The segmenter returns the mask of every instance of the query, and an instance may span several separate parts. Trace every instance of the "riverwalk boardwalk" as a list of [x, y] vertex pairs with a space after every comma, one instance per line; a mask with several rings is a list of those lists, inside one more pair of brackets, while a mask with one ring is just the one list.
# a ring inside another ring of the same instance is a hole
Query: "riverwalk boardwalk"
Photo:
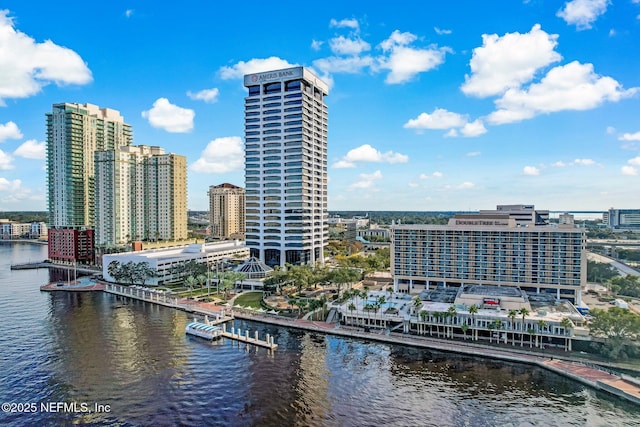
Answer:
[[593, 388], [604, 391], [636, 404], [640, 404], [640, 381], [622, 374], [609, 372], [597, 366], [574, 360], [567, 355], [545, 355], [523, 349], [498, 347], [482, 344], [433, 338], [394, 332], [377, 331], [367, 332], [360, 328], [343, 326], [338, 324], [300, 319], [295, 319], [267, 313], [257, 313], [244, 309], [232, 309], [211, 303], [201, 302], [183, 298], [177, 298], [168, 293], [146, 288], [104, 284], [104, 291], [112, 294], [139, 300], [206, 316], [212, 316], [219, 324], [235, 319], [254, 321], [278, 326], [359, 339], [463, 354], [479, 357], [535, 365], [575, 380]]

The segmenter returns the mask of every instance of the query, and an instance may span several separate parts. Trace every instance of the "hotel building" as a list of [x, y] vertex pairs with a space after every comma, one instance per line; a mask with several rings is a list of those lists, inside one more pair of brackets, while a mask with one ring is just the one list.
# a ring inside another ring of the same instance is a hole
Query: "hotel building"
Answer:
[[186, 158], [175, 154], [166, 154], [162, 148], [147, 146], [126, 146], [107, 151], [96, 151], [95, 156], [96, 231], [96, 245], [117, 245], [136, 240], [179, 240], [187, 238], [187, 205]]
[[408, 292], [415, 286], [431, 289], [439, 287], [474, 285], [518, 286], [530, 294], [544, 293], [579, 304], [581, 300], [581, 287], [586, 284], [586, 266], [585, 235], [583, 230], [569, 226], [518, 226], [516, 220], [507, 214], [472, 215], [457, 215], [449, 221], [449, 225], [396, 225], [392, 227], [391, 264], [395, 291]]
[[245, 189], [228, 183], [218, 185], [209, 187], [209, 213], [210, 219], [211, 237], [222, 240], [239, 238], [244, 239], [245, 227]]
[[328, 95], [328, 85], [306, 68], [296, 67], [248, 75], [244, 76], [244, 84], [248, 89], [248, 95], [245, 99], [245, 133], [246, 243], [252, 255], [269, 265], [324, 263], [323, 250], [328, 238], [327, 183], [327, 107], [323, 99]]

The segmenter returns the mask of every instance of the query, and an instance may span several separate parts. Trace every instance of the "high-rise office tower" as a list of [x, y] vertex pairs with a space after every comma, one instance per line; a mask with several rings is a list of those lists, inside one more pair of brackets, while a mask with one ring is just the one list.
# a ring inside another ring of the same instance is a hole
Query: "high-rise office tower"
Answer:
[[244, 84], [248, 89], [248, 95], [245, 99], [245, 139], [246, 221], [246, 243], [253, 255], [269, 265], [324, 263], [323, 250], [328, 238], [327, 183], [327, 107], [323, 98], [328, 95], [328, 85], [306, 68], [296, 67], [244, 76]]
[[94, 152], [98, 150], [112, 150], [117, 147], [130, 145], [133, 139], [131, 126], [126, 124], [118, 111], [89, 104], [62, 103], [53, 105], [52, 112], [46, 114], [47, 122], [47, 170], [49, 227], [91, 227], [94, 223]]
[[219, 239], [242, 238], [245, 231], [245, 189], [228, 183], [218, 185], [209, 187], [209, 196], [211, 237]]
[[[97, 245], [117, 245], [136, 240], [177, 239], [186, 238], [186, 169], [186, 161], [173, 161], [183, 157], [172, 154], [166, 154], [162, 148], [147, 146], [126, 146], [113, 150], [95, 152], [96, 224], [95, 236]], [[158, 179], [158, 164], [167, 169], [165, 174], [168, 179]], [[183, 211], [184, 215], [180, 219], [176, 214]], [[179, 226], [178, 221], [185, 222]]]

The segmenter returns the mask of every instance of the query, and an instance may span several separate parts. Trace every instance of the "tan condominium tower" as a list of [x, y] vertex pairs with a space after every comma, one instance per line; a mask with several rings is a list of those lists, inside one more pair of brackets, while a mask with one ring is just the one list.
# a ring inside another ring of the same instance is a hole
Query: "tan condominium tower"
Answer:
[[328, 93], [328, 85], [306, 68], [296, 67], [245, 75], [244, 84], [249, 93], [245, 100], [245, 131], [246, 243], [252, 255], [272, 266], [290, 264], [294, 265], [324, 263], [323, 250], [328, 238], [327, 183], [327, 107], [324, 100]]
[[165, 154], [164, 149], [153, 146], [128, 146], [112, 150], [95, 152], [96, 218], [96, 245], [119, 245], [136, 240], [179, 240], [187, 238], [186, 173], [186, 157], [174, 154]]
[[221, 184], [209, 187], [209, 212], [211, 233], [211, 237], [222, 240], [229, 239], [244, 239], [245, 225], [245, 189], [228, 183]]

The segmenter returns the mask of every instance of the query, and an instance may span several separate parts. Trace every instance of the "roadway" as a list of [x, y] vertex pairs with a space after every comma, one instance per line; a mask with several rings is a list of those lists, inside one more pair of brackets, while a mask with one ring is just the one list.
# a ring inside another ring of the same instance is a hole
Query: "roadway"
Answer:
[[631, 275], [640, 276], [640, 272], [620, 262], [608, 257], [602, 255], [587, 251], [587, 259], [593, 261], [603, 263], [607, 263], [611, 265], [619, 271], [624, 275]]

